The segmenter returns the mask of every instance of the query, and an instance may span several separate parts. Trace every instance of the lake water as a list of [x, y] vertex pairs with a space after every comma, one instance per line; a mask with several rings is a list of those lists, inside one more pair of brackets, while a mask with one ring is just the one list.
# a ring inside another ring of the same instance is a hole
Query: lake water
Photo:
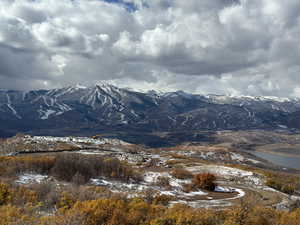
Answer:
[[285, 167], [297, 169], [300, 169], [300, 156], [282, 156], [280, 155], [255, 151], [257, 152], [250, 152], [258, 157], [259, 157], [269, 161], [275, 164]]

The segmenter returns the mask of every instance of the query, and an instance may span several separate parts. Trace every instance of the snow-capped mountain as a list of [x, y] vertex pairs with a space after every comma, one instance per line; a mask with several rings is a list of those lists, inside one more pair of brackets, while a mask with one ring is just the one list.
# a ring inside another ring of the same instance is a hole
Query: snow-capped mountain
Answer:
[[29, 91], [28, 92], [4, 90], [0, 90], [0, 134], [10, 132], [14, 133], [27, 131], [31, 132], [53, 130], [71, 134], [74, 129], [89, 131], [101, 131], [114, 130], [146, 132], [163, 131], [243, 129], [276, 129], [299, 128], [300, 108], [300, 100], [294, 99], [267, 97], [259, 97], [243, 96], [235, 97], [216, 95], [195, 95], [186, 93], [182, 91], [166, 93], [151, 91], [147, 93], [142, 93], [120, 88], [107, 84], [98, 84], [91, 87], [85, 87], [78, 85], [58, 89]]

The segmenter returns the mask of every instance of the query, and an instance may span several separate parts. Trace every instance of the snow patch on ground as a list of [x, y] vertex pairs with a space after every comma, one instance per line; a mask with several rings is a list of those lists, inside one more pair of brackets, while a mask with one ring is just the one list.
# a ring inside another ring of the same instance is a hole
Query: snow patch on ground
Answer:
[[203, 208], [222, 207], [228, 207], [233, 205], [233, 203], [229, 201], [236, 199], [241, 198], [244, 196], [245, 196], [245, 192], [243, 190], [236, 188], [230, 188], [233, 192], [237, 192], [238, 194], [237, 196], [230, 198], [214, 200], [210, 197], [207, 198], [210, 200], [198, 200], [194, 201], [180, 200], [172, 201], [171, 200], [170, 205], [173, 205], [179, 203], [186, 204], [194, 208]]
[[201, 166], [189, 167], [186, 169], [193, 173], [203, 173], [207, 172], [228, 180], [233, 179], [243, 179], [243, 182], [245, 182], [251, 185], [259, 186], [263, 186], [264, 182], [262, 178], [258, 175], [253, 173], [253, 172], [240, 169], [223, 166], [213, 165], [205, 165]]
[[237, 188], [233, 188], [234, 192], [238, 192], [238, 195], [236, 197], [225, 199], [226, 200], [232, 200], [244, 197], [246, 193], [241, 189]]
[[47, 179], [49, 177], [46, 175], [36, 174], [32, 174], [27, 173], [20, 175], [16, 181], [16, 183], [22, 184], [37, 183], [41, 183]]
[[57, 112], [53, 110], [47, 110], [45, 111], [39, 110], [40, 113], [43, 114], [40, 118], [43, 120], [45, 120], [49, 118], [49, 116], [50, 116], [55, 113]]
[[[192, 181], [190, 180], [181, 180], [174, 178], [167, 172], [146, 172], [144, 175], [144, 181], [140, 183], [123, 183], [123, 182], [107, 180], [103, 178], [95, 179], [91, 179], [91, 184], [95, 185], [104, 186], [108, 187], [112, 192], [120, 193], [129, 192], [129, 196], [133, 197], [138, 196], [146, 190], [150, 189], [156, 191], [156, 194], [172, 196], [178, 200], [171, 201], [169, 204], [184, 203], [193, 207], [198, 208], [223, 207], [233, 205], [229, 200], [237, 199], [242, 197], [246, 194], [242, 189], [230, 187], [217, 186], [215, 192], [234, 193], [238, 193], [234, 197], [216, 200], [212, 199], [213, 198], [207, 196], [209, 193], [199, 190], [187, 193], [183, 191], [183, 185]], [[160, 177], [167, 177], [169, 180], [172, 187], [170, 190], [163, 187], [157, 186], [156, 183]], [[206, 196], [207, 200], [193, 200], [199, 196]]]
[[169, 174], [165, 172], [161, 173], [157, 172], [148, 172], [144, 174], [144, 181], [148, 183], [156, 183], [158, 181], [158, 177], [164, 176], [166, 177], [170, 177], [170, 175]]
[[241, 161], [239, 162], [245, 161], [244, 155], [243, 157], [242, 155], [235, 153], [231, 153], [231, 158], [232, 160]]
[[173, 187], [182, 188], [182, 185], [186, 184], [191, 182], [191, 180], [185, 179], [187, 180], [182, 180], [173, 178], [169, 173], [165, 172], [160, 173], [158, 172], [148, 172], [144, 174], [144, 181], [150, 184], [156, 183], [157, 182], [159, 177], [167, 177], [169, 180], [170, 185]]
[[227, 193], [231, 193], [235, 191], [235, 189], [227, 187], [217, 186], [214, 191], [217, 192]]
[[[151, 189], [162, 195], [166, 195], [173, 196], [177, 198], [189, 198], [195, 196], [204, 195], [208, 194], [200, 190], [192, 192], [187, 193], [183, 191], [183, 184], [189, 183], [191, 180], [181, 180], [172, 178], [170, 174], [165, 172], [160, 173], [158, 172], [147, 172], [144, 176], [144, 182], [138, 183], [123, 183], [123, 182], [107, 180], [103, 178], [95, 179], [91, 179], [91, 185], [104, 186], [109, 187], [111, 191], [116, 192], [120, 192], [129, 191], [138, 193], [148, 189]], [[158, 181], [159, 177], [165, 177], [169, 178], [170, 184], [173, 188], [170, 190], [166, 189], [155, 184]]]
[[86, 137], [62, 137], [42, 136], [27, 136], [26, 135], [25, 140], [30, 141], [34, 141], [38, 143], [53, 142], [73, 143], [86, 144], [102, 145], [106, 144], [117, 145], [130, 145], [129, 143], [116, 139], [101, 138], [97, 139]]
[[226, 178], [237, 177], [237, 176], [240, 177], [253, 176], [253, 172], [249, 171], [242, 170], [240, 169], [223, 166], [213, 165], [205, 165], [201, 166], [197, 166], [185, 168], [191, 172], [195, 173], [206, 172], [212, 173], [217, 175], [222, 176]]
[[260, 164], [261, 162], [260, 161], [248, 158], [247, 161], [251, 162], [255, 164]]
[[107, 180], [103, 178], [95, 178], [90, 181], [92, 185], [100, 186], [104, 186], [109, 187], [112, 192], [116, 192], [133, 191], [142, 191], [148, 188], [149, 187], [143, 184], [132, 183], [128, 183], [117, 181]]
[[81, 150], [76, 152], [74, 153], [76, 153], [84, 155], [107, 155], [108, 152], [106, 151], [102, 151], [88, 150]]
[[240, 164], [246, 163], [249, 162], [256, 164], [257, 164], [261, 163], [257, 160], [252, 159], [248, 157], [246, 157], [241, 154], [235, 153], [236, 152], [218, 151], [200, 151], [190, 150], [186, 150], [184, 151], [180, 151], [176, 152], [177, 154], [185, 156], [199, 158], [205, 160], [209, 160], [226, 162], [237, 162]]

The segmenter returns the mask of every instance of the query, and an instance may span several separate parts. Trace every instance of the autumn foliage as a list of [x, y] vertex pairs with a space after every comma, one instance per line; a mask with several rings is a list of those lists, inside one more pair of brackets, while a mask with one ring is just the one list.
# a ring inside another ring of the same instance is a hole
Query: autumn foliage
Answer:
[[96, 156], [87, 156], [76, 154], [60, 154], [56, 156], [51, 156], [35, 157], [31, 156], [15, 157], [0, 157], [0, 173], [2, 170], [2, 175], [15, 175], [27, 172], [31, 173], [32, 172], [42, 174], [50, 175], [59, 180], [70, 182], [73, 181], [78, 184], [85, 184], [92, 178], [103, 176], [108, 178], [121, 180], [125, 182], [132, 180], [139, 181], [141, 178], [139, 173], [128, 165], [125, 164], [114, 158], [107, 158]]
[[178, 168], [174, 169], [171, 173], [172, 176], [178, 179], [189, 179], [193, 177], [193, 174], [187, 170], [181, 168]]
[[202, 189], [210, 191], [214, 191], [216, 186], [215, 181], [216, 183], [216, 176], [214, 174], [208, 173], [200, 173], [202, 174], [197, 174], [194, 176], [192, 184], [196, 188]]
[[[78, 173], [85, 181], [90, 177], [96, 175], [104, 176], [125, 181], [129, 179], [139, 179], [139, 175], [129, 165], [123, 164], [117, 160], [98, 157], [84, 157], [80, 158], [70, 154], [59, 157], [50, 156], [36, 157], [10, 157], [0, 158], [0, 206], [0, 225], [300, 225], [300, 209], [296, 207], [290, 212], [276, 210], [272, 208], [250, 203], [247, 201], [236, 203], [233, 207], [220, 210], [208, 209], [194, 208], [181, 204], [170, 205], [174, 199], [166, 195], [154, 195], [150, 198], [142, 197], [130, 197], [112, 192], [105, 187], [65, 184], [65, 181], [80, 180]], [[60, 186], [54, 182], [48, 181], [44, 183], [21, 186], [4, 181], [7, 175], [17, 175], [21, 170], [50, 174], [63, 181], [64, 185]], [[192, 181], [192, 186], [199, 189], [214, 190], [216, 178], [213, 174], [205, 173], [195, 175]], [[167, 180], [161, 180], [161, 185], [168, 185]]]
[[294, 193], [296, 189], [296, 185], [291, 182], [290, 183], [287, 179], [285, 180], [279, 177], [269, 177], [266, 183], [266, 185], [280, 191], [288, 194], [292, 194]]
[[254, 204], [251, 204], [246, 201], [226, 210], [200, 209], [192, 208], [186, 205], [176, 204], [171, 207], [165, 206], [170, 199], [166, 196], [162, 196], [149, 203], [142, 198], [134, 198], [130, 199], [117, 196], [106, 197], [99, 195], [93, 195], [94, 199], [88, 200], [88, 198], [81, 199], [81, 196], [89, 192], [95, 194], [104, 192], [102, 188], [92, 187], [83, 189], [69, 190], [59, 193], [57, 201], [51, 212], [43, 208], [43, 201], [36, 190], [30, 190], [26, 188], [15, 187], [4, 183], [0, 183], [0, 194], [1, 198], [0, 213], [0, 224], [7, 225], [108, 225], [276, 225], [300, 225], [300, 209], [296, 209], [290, 212], [279, 211]]

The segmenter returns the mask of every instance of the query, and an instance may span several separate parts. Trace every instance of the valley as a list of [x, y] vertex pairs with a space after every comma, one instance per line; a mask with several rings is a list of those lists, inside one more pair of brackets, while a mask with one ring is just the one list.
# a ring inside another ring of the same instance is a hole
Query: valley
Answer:
[[[140, 93], [106, 84], [100, 84], [89, 87], [77, 86], [58, 89], [21, 92], [4, 90], [0, 91], [0, 194], [0, 210], [9, 211], [9, 219], [18, 218], [21, 225], [27, 219], [29, 225], [48, 225], [149, 224], [159, 225], [176, 224], [170, 221], [181, 221], [183, 216], [189, 222], [177, 224], [199, 224], [203, 225], [220, 224], [274, 224], [273, 221], [283, 221], [277, 224], [287, 224], [298, 225], [297, 220], [300, 203], [300, 136], [297, 120], [300, 109], [300, 101], [296, 99], [265, 97], [202, 95], [194, 95], [183, 92], [160, 93], [154, 92]], [[269, 222], [252, 222], [252, 219]], [[294, 223], [286, 223], [287, 219]]]
[[[255, 156], [249, 152], [235, 146], [241, 146], [241, 143], [229, 143], [228, 140], [237, 135], [234, 131], [231, 135], [226, 132], [216, 138], [216, 143], [187, 142], [176, 146], [169, 147], [153, 148], [121, 141], [117, 139], [110, 139], [97, 136], [93, 137], [57, 137], [21, 135], [2, 141], [1, 146], [2, 157], [6, 157], [10, 160], [37, 160], [49, 157], [55, 159], [61, 157], [66, 157], [88, 163], [92, 158], [114, 159], [124, 163], [139, 173], [139, 180], [130, 179], [126, 181], [108, 176], [97, 176], [91, 177], [83, 183], [85, 187], [101, 187], [114, 194], [120, 194], [129, 198], [147, 196], [166, 196], [169, 206], [178, 203], [183, 203], [195, 208], [221, 208], [233, 206], [243, 199], [250, 197], [261, 205], [287, 210], [300, 199], [300, 185], [299, 181], [300, 171], [290, 168], [282, 167]], [[10, 178], [6, 176], [3, 177], [16, 185], [27, 186], [49, 182], [55, 185], [72, 186], [75, 178], [66, 182], [48, 173], [38, 173], [39, 169], [29, 170], [25, 167], [24, 171], [20, 171]], [[213, 174], [216, 178], [216, 186], [210, 191], [200, 188], [192, 189], [193, 178], [196, 174]], [[271, 181], [279, 174], [286, 177], [287, 181], [281, 181], [284, 188], [272, 185]], [[244, 133], [243, 143], [250, 145], [249, 141], [253, 138], [254, 134]], [[288, 141], [298, 140], [297, 137], [292, 136]], [[292, 190], [286, 189], [285, 185], [292, 185]], [[287, 183], [289, 179], [294, 180], [292, 184]], [[256, 140], [256, 145], [262, 148], [259, 144], [259, 140]], [[279, 135], [281, 142], [285, 136]], [[256, 148], [253, 142], [252, 149]], [[268, 142], [264, 137], [263, 142]], [[220, 140], [225, 141], [220, 144]]]

